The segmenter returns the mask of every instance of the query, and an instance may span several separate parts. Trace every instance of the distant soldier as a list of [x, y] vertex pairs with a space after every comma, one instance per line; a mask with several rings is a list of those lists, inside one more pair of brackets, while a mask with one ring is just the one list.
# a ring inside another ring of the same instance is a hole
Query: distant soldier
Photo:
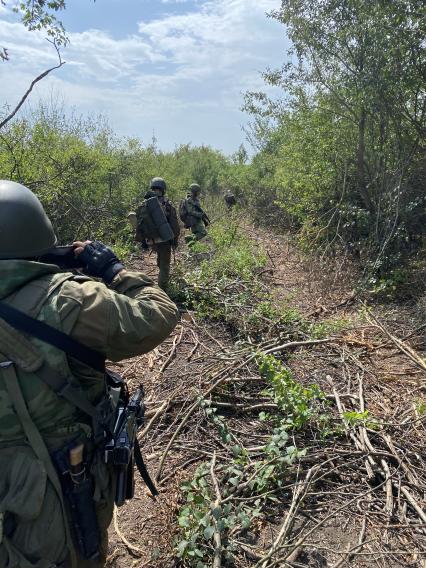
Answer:
[[233, 193], [229, 190], [228, 189], [224, 196], [224, 200], [229, 211], [230, 210], [236, 205], [236, 199]]
[[[167, 187], [166, 183], [163, 178], [155, 177], [150, 181], [150, 190], [144, 195], [144, 201], [156, 196], [161, 205], [168, 223], [172, 232], [171, 239], [167, 241], [163, 241], [157, 237], [156, 233], [152, 232], [150, 227], [146, 221], [142, 216], [137, 214], [144, 208], [140, 206], [136, 214], [137, 218], [136, 239], [141, 242], [142, 248], [146, 249], [150, 247], [157, 253], [157, 265], [159, 269], [158, 283], [161, 288], [165, 290], [168, 285], [170, 276], [171, 254], [172, 248], [177, 248], [180, 232], [180, 226], [177, 217], [176, 209], [165, 195]], [[129, 221], [132, 225], [132, 220], [129, 213]]]
[[209, 218], [200, 205], [199, 196], [201, 192], [201, 188], [198, 184], [194, 183], [190, 185], [189, 192], [186, 199], [182, 200], [180, 207], [180, 216], [186, 227], [191, 229], [192, 234], [185, 237], [185, 241], [189, 243], [203, 239], [207, 234], [206, 228], [210, 223]]

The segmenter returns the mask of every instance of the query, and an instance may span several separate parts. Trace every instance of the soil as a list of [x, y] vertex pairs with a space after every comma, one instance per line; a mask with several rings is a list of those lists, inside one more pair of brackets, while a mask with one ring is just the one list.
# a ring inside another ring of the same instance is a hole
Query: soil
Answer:
[[[370, 314], [354, 288], [358, 275], [357, 267], [346, 260], [323, 261], [300, 252], [288, 236], [273, 236], [257, 229], [255, 238], [267, 251], [269, 262], [261, 277], [273, 294], [279, 309], [296, 308], [306, 320], [318, 323], [339, 320], [340, 326], [329, 343], [300, 346], [283, 355], [283, 359], [300, 382], [307, 385], [316, 383], [323, 389], [342, 431], [338, 439], [318, 436], [315, 432], [304, 432], [297, 441], [298, 447], [308, 447], [307, 458], [300, 460], [292, 491], [320, 464], [322, 475], [308, 488], [286, 540], [294, 544], [303, 539], [287, 559], [266, 566], [344, 567], [426, 567], [425, 450], [426, 371], [415, 357], [424, 357], [426, 348], [424, 318], [414, 303], [374, 305]], [[107, 566], [111, 568], [171, 567], [180, 565], [174, 550], [178, 536], [177, 515], [182, 502], [181, 483], [191, 478], [199, 462], [211, 461], [214, 451], [219, 461], [228, 452], [200, 412], [194, 412], [185, 423], [185, 415], [198, 394], [205, 391], [225, 372], [231, 381], [244, 378], [244, 391], [223, 393], [215, 399], [234, 432], [250, 445], [260, 444], [265, 428], [255, 414], [242, 408], [263, 389], [259, 377], [250, 365], [237, 366], [230, 354], [238, 348], [229, 329], [222, 324], [197, 319], [196, 314], [182, 312], [182, 320], [170, 337], [152, 353], [121, 363], [118, 368], [133, 389], [142, 381], [145, 389], [147, 413], [145, 427], [140, 436], [147, 467], [156, 481], [161, 496], [154, 502], [136, 472], [136, 497], [116, 511], [110, 531], [110, 552]], [[265, 556], [290, 512], [291, 492], [268, 513], [266, 522], [254, 533], [240, 536], [245, 548], [236, 555], [235, 567], [254, 566]], [[134, 266], [156, 276], [155, 254], [135, 259]], [[368, 410], [368, 419], [354, 424], [342, 421], [341, 411], [359, 413]], [[183, 422], [183, 427], [171, 444], [158, 477], [161, 460], [173, 435]]]

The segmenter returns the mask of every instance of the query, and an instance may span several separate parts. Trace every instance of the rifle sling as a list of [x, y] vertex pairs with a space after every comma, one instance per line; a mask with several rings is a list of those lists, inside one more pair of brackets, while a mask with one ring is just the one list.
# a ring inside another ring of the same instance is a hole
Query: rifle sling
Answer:
[[137, 436], [136, 435], [134, 446], [134, 457], [135, 463], [142, 478], [145, 483], [150, 491], [154, 499], [159, 493], [152, 480], [147, 469], [143, 459], [139, 443]]
[[65, 352], [70, 356], [89, 366], [98, 372], [105, 373], [105, 357], [97, 351], [83, 344], [62, 332], [41, 321], [33, 318], [0, 300], [0, 317], [4, 319], [7, 323], [19, 331], [26, 333]]
[[[101, 372], [105, 373], [105, 359], [101, 354], [94, 350], [69, 337], [61, 331], [33, 318], [0, 300], [0, 317], [6, 321], [10, 326], [21, 332], [26, 333], [60, 349], [71, 356]], [[66, 376], [59, 375], [55, 369], [44, 363], [37, 371], [37, 376], [56, 393], [93, 419], [98, 424], [108, 431], [106, 427], [104, 417], [79, 389], [70, 383]]]

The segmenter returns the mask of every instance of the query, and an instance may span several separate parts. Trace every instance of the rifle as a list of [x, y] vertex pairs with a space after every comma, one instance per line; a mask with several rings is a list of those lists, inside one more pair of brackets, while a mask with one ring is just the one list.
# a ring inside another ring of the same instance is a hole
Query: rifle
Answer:
[[200, 213], [202, 213], [202, 220], [205, 224], [206, 226], [210, 224], [211, 222], [208, 216], [201, 207], [201, 206], [195, 203], [193, 203], [194, 207], [199, 210]]
[[144, 480], [154, 497], [158, 494], [158, 492], [149, 476], [149, 475], [143, 462], [137, 437], [138, 428], [143, 425], [144, 417], [144, 406], [143, 401], [144, 393], [142, 384], [130, 399], [127, 404], [120, 402], [116, 413], [116, 419], [113, 431], [113, 438], [105, 445], [105, 462], [114, 464], [117, 473], [115, 502], [117, 506], [121, 506], [127, 499], [131, 499], [134, 495], [134, 464], [135, 462]]
[[61, 268], [74, 269], [83, 268], [84, 264], [80, 261], [78, 256], [76, 257], [74, 253], [75, 248], [71, 245], [67, 245], [65, 246], [58, 246], [52, 249], [47, 253], [39, 257], [37, 260], [44, 263], [49, 264], [55, 264]]

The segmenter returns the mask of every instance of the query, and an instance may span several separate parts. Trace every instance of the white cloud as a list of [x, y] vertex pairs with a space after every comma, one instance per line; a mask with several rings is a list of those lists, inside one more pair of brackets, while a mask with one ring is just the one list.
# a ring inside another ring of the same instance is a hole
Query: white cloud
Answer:
[[[244, 118], [238, 110], [241, 103], [241, 91], [263, 87], [259, 72], [267, 66], [280, 63], [284, 58], [285, 42], [283, 28], [265, 17], [265, 12], [277, 7], [280, 0], [208, 0], [178, 15], [167, 13], [150, 21], [138, 22], [139, 33], [116, 39], [104, 31], [92, 29], [70, 34], [70, 45], [62, 52], [67, 65], [37, 86], [37, 93], [46, 96], [53, 90], [63, 93], [68, 103], [84, 111], [101, 111], [110, 117], [113, 125], [120, 133], [136, 134], [154, 130], [166, 133], [168, 147], [180, 142], [209, 143], [225, 147], [230, 143], [234, 149], [241, 139], [240, 124]], [[56, 53], [38, 32], [28, 32], [20, 23], [5, 21], [0, 14], [0, 44], [10, 48], [11, 61], [0, 66], [0, 82], [2, 86], [2, 98], [12, 103], [22, 94], [23, 89], [36, 74], [56, 61]], [[220, 125], [229, 131], [222, 144], [218, 143]], [[186, 123], [188, 127], [187, 137], [183, 138]], [[216, 134], [209, 140], [209, 131]], [[183, 0], [166, 0], [172, 3]], [[159, 133], [160, 144], [164, 137]]]

